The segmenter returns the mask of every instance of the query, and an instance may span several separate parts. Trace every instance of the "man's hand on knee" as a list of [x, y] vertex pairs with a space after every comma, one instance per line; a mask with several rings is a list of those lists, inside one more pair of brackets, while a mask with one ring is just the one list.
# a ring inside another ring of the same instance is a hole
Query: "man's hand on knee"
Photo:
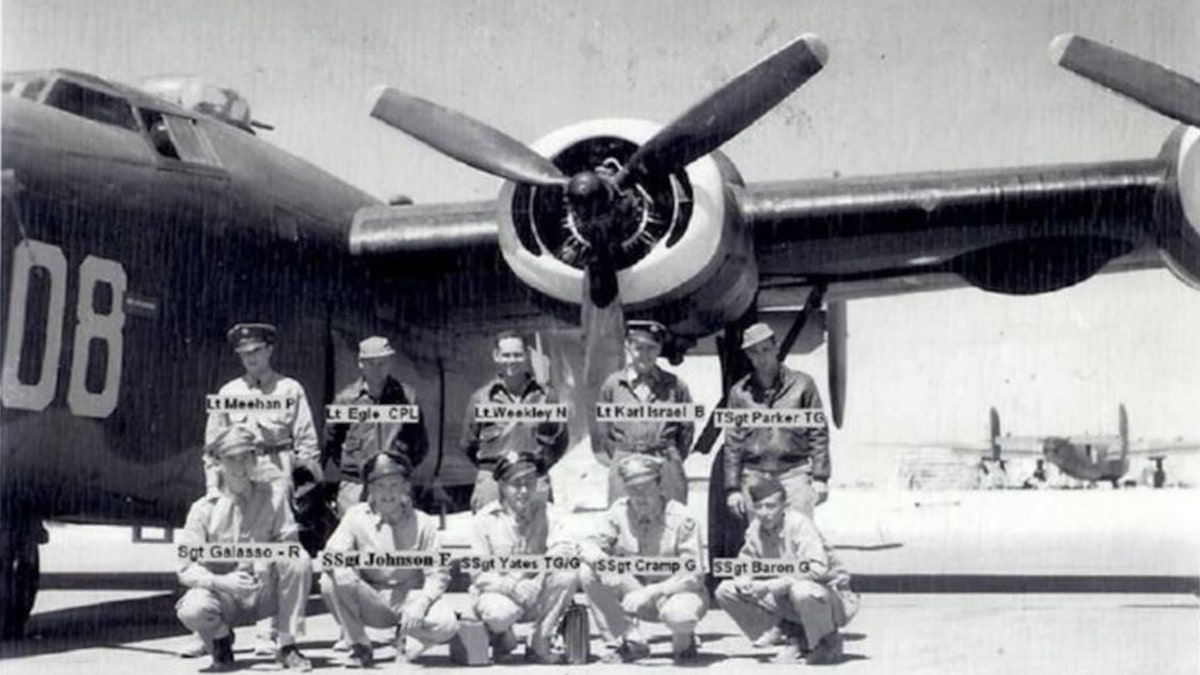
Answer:
[[627, 614], [634, 615], [640, 612], [643, 607], [655, 600], [655, 595], [650, 589], [644, 587], [632, 591], [628, 593], [622, 598], [621, 605], [623, 611]]

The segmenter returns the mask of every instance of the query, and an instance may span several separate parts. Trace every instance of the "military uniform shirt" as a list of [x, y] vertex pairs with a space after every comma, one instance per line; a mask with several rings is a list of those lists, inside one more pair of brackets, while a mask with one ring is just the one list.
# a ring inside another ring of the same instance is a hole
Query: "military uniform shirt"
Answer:
[[[224, 492], [217, 496], [205, 496], [193, 503], [189, 511], [185, 526], [180, 535], [179, 545], [196, 546], [212, 543], [254, 542], [263, 543], [298, 542], [298, 533], [286, 495], [267, 482], [251, 481], [247, 493], [238, 496]], [[214, 574], [223, 574], [235, 570], [237, 563], [213, 562], [181, 563], [178, 576], [185, 585]]]
[[787, 508], [779, 526], [774, 531], [763, 528], [759, 519], [753, 519], [746, 532], [745, 542], [737, 557], [744, 559], [782, 559], [806, 563], [807, 570], [802, 569], [797, 576], [819, 582], [837, 589], [848, 588], [850, 575], [829, 548], [812, 520], [803, 514]]
[[[568, 554], [573, 547], [562, 536], [562, 525], [563, 515], [548, 504], [536, 502], [527, 518], [521, 518], [504, 507], [500, 501], [490, 503], [474, 517], [471, 545], [472, 554], [483, 556], [534, 555], [550, 552]], [[477, 578], [497, 572], [486, 572], [472, 575]], [[516, 577], [533, 576], [526, 574], [517, 574]]]
[[501, 378], [497, 377], [473, 393], [467, 406], [461, 444], [464, 451], [475, 464], [492, 463], [511, 451], [540, 452], [548, 467], [552, 465], [565, 453], [568, 442], [566, 422], [476, 421], [475, 406], [493, 404], [515, 405], [520, 404], [554, 404], [560, 400], [552, 386], [539, 384], [534, 378], [529, 377], [523, 389], [519, 393], [510, 392]]
[[[668, 421], [664, 422], [652, 421], [642, 422], [620, 421], [616, 422], [598, 422], [605, 451], [611, 458], [619, 450], [640, 454], [655, 454], [667, 448], [674, 448], [679, 452], [680, 460], [685, 459], [691, 447], [695, 425], [691, 422]], [[640, 377], [630, 368], [615, 372], [607, 378], [600, 389], [598, 401], [629, 406], [641, 404], [676, 404], [693, 402], [688, 387], [676, 376], [655, 367], [646, 376]]]
[[266, 449], [281, 446], [289, 447], [297, 459], [315, 465], [319, 459], [320, 453], [313, 418], [304, 389], [296, 380], [272, 372], [257, 382], [251, 382], [248, 375], [234, 379], [222, 386], [217, 394], [223, 396], [279, 396], [297, 401], [296, 405], [277, 412], [257, 413], [227, 412], [213, 413], [208, 416], [205, 437], [206, 444], [211, 443], [224, 428], [235, 425], [244, 426], [256, 434]]
[[[344, 478], [361, 481], [363, 467], [368, 460], [387, 450], [407, 456], [413, 467], [419, 466], [428, 453], [428, 437], [423, 414], [419, 414], [417, 423], [401, 424], [395, 422], [335, 424], [325, 424], [325, 456], [337, 464]], [[361, 378], [339, 393], [334, 400], [335, 405], [418, 405], [415, 390], [388, 375], [378, 399], [372, 398], [365, 380]]]
[[[643, 518], [634, 516], [627, 496], [615, 502], [603, 515], [597, 530], [583, 546], [592, 548], [593, 555], [598, 552], [615, 557], [665, 557], [697, 560], [697, 569], [695, 573], [680, 572], [680, 579], [687, 578], [687, 583], [679, 590], [699, 591], [703, 588], [702, 573], [699, 565], [701, 548], [699, 530], [695, 521], [687, 514], [686, 507], [676, 501], [668, 501], [663, 512]], [[638, 578], [644, 583], [659, 581], [662, 577]]]
[[[828, 449], [828, 424], [815, 428], [785, 427], [730, 428], [725, 430], [725, 491], [740, 490], [743, 468], [780, 472], [807, 462], [811, 462], [811, 473], [815, 480], [828, 480], [830, 473], [830, 462]], [[728, 398], [728, 408], [759, 409], [822, 409], [822, 402], [815, 383], [805, 374], [791, 370], [781, 365], [775, 383], [767, 390], [761, 387], [752, 374], [740, 380], [731, 388]]]
[[[325, 551], [373, 551], [377, 552], [428, 551], [434, 554], [440, 547], [437, 520], [421, 511], [411, 510], [407, 518], [394, 526], [388, 524], [371, 507], [369, 503], [363, 502], [349, 509], [326, 544]], [[358, 570], [365, 581], [374, 586], [421, 588], [430, 601], [436, 601], [445, 591], [449, 582], [449, 571], [444, 569], [411, 570], [407, 569], [375, 569], [363, 568]]]

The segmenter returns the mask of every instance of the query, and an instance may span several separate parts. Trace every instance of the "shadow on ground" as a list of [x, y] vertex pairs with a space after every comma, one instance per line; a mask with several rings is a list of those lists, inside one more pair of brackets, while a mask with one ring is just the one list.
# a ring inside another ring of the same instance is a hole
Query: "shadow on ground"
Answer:
[[[159, 653], [174, 656], [175, 651], [137, 646], [136, 643], [175, 636], [184, 636], [187, 632], [176, 618], [174, 607], [178, 593], [166, 593], [150, 597], [102, 603], [35, 614], [30, 618], [24, 639], [0, 642], [0, 659], [45, 655], [96, 647], [147, 653]], [[306, 610], [310, 617], [326, 612], [323, 602], [316, 598], [310, 598]]]

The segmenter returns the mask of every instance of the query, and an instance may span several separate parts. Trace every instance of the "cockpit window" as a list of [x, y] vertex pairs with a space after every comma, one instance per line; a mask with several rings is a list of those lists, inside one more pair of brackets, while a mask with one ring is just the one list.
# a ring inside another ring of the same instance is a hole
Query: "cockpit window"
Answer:
[[18, 76], [7, 75], [3, 80], [3, 93], [20, 97], [32, 100], [36, 100], [44, 89], [47, 81], [45, 77], [37, 77], [30, 79], [24, 79]]
[[[64, 79], [59, 79], [53, 85], [45, 99], [45, 104], [98, 122], [135, 131], [139, 131], [132, 109], [128, 102], [122, 98], [92, 89]], [[29, 97], [30, 82], [22, 95]]]
[[208, 141], [193, 119], [151, 110], [141, 110], [142, 117], [154, 148], [162, 156], [186, 162], [211, 166], [220, 166], [219, 162]]

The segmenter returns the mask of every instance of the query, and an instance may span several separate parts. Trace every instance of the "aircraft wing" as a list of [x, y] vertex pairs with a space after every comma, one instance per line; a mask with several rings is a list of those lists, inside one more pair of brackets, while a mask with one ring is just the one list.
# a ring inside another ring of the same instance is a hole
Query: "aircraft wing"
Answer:
[[1133, 456], [1140, 456], [1161, 455], [1165, 456], [1188, 455], [1195, 453], [1200, 453], [1200, 442], [1152, 442], [1144, 444], [1139, 443], [1130, 448], [1128, 455]]
[[[527, 147], [482, 123], [393, 89], [380, 89], [371, 114], [454, 158], [508, 180], [497, 201], [454, 205], [371, 207], [355, 217], [350, 249], [361, 254], [497, 247], [517, 278], [553, 300], [578, 305], [582, 275], [596, 271], [599, 233], [616, 245], [614, 262], [624, 305], [633, 310], [653, 308], [678, 315], [683, 306], [704, 316], [674, 332], [709, 335], [740, 318], [756, 297], [758, 309], [797, 306], [807, 289], [821, 288], [827, 303], [970, 285], [996, 292], [1021, 295], [1053, 291], [1079, 282], [1101, 271], [1124, 271], [1166, 266], [1191, 285], [1200, 287], [1200, 154], [1197, 150], [1200, 84], [1155, 64], [1083, 38], [1068, 35], [1055, 39], [1050, 51], [1058, 64], [1183, 123], [1165, 142], [1158, 156], [1134, 161], [757, 183], [746, 183], [717, 147], [820, 70], [829, 54], [814, 36], [803, 36], [724, 86], [665, 127], [626, 120], [598, 120], [561, 129]], [[589, 206], [596, 186], [607, 181], [609, 197]]]

